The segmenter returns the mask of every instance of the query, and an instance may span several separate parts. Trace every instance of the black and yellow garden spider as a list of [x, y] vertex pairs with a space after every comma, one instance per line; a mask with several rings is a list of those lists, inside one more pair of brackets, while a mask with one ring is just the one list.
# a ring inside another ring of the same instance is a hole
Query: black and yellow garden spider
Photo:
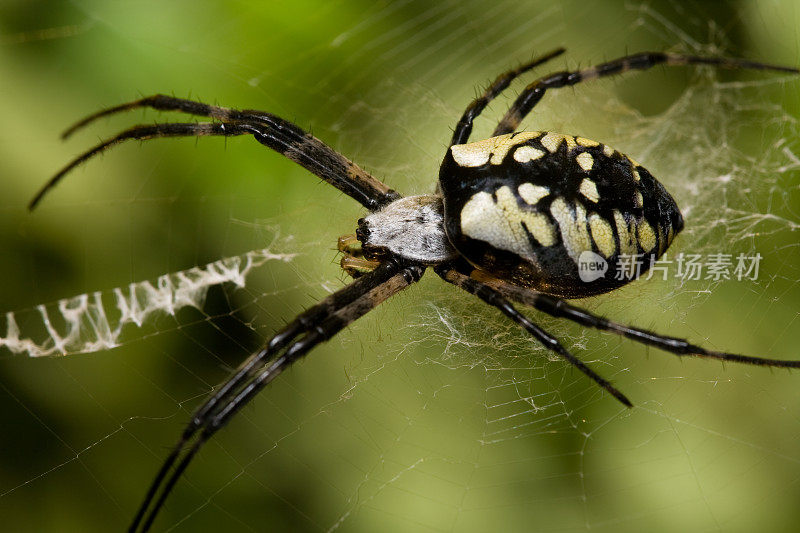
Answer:
[[[30, 201], [31, 210], [72, 169], [112, 146], [131, 139], [144, 140], [162, 137], [251, 135], [261, 143], [292, 160], [362, 204], [370, 213], [358, 221], [356, 233], [339, 239], [343, 267], [355, 280], [302, 313], [268, 341], [262, 350], [252, 355], [199, 407], [153, 481], [130, 528], [148, 530], [173, 487], [201, 446], [250, 400], [288, 366], [393, 295], [418, 281], [429, 266], [444, 280], [476, 296], [496, 308], [626, 406], [633, 406], [627, 397], [571, 353], [561, 343], [516, 309], [512, 301], [597, 329], [608, 331], [681, 356], [692, 356], [771, 367], [798, 368], [800, 361], [782, 361], [708, 350], [684, 340], [609, 321], [564, 301], [608, 292], [637, 278], [662, 256], [683, 226], [683, 218], [672, 196], [644, 167], [620, 152], [590, 139], [544, 131], [514, 132], [546, 91], [634, 69], [645, 70], [657, 65], [706, 65], [799, 73], [798, 69], [729, 58], [709, 58], [661, 53], [637, 53], [579, 71], [553, 73], [528, 84], [499, 123], [490, 139], [468, 143], [475, 117], [518, 76], [564, 52], [559, 48], [500, 76], [468, 106], [457, 125], [441, 166], [435, 194], [403, 197], [316, 138], [290, 122], [263, 111], [231, 109], [158, 94], [97, 112], [66, 130], [65, 137], [101, 117], [141, 107], [180, 112], [211, 118], [207, 123], [163, 123], [131, 127], [79, 156], [54, 176]], [[587, 279], [578, 271], [586, 254], [603, 261], [608, 268], [602, 275]], [[630, 256], [638, 259], [639, 269], [628, 269]]]

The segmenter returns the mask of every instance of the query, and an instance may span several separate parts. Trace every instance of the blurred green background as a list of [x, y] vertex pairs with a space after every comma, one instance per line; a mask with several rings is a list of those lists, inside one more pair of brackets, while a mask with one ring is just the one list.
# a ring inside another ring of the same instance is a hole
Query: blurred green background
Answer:
[[[356, 203], [250, 139], [166, 140], [120, 147], [74, 172], [31, 215], [24, 207], [38, 187], [74, 155], [120, 127], [175, 117], [140, 111], [102, 121], [63, 144], [57, 136], [67, 125], [96, 109], [160, 91], [234, 107], [263, 109], [297, 122], [404, 194], [430, 192], [453, 125], [468, 101], [499, 72], [559, 44], [569, 49], [550, 69], [573, 68], [647, 49], [741, 56], [783, 64], [800, 64], [800, 11], [792, 0], [761, 2], [306, 2], [47, 2], [5, 0], [0, 7], [0, 174], [4, 190], [0, 198], [0, 310], [31, 318], [34, 306], [87, 292], [104, 291], [263, 247], [297, 255], [290, 263], [270, 262], [249, 278], [247, 288], [212, 290], [204, 309], [159, 317], [113, 351], [35, 359], [0, 351], [0, 517], [5, 531], [103, 531], [123, 529], [192, 409], [233, 367], [295, 314], [347, 281], [338, 270], [335, 239], [352, 231], [363, 212]], [[793, 530], [800, 519], [800, 391], [798, 374], [687, 360], [531, 314], [633, 399], [636, 407], [628, 412], [489, 310], [429, 276], [288, 371], [203, 449], [156, 522], [156, 530], [429, 531], [558, 531]], [[643, 163], [673, 192], [687, 216], [687, 229], [674, 247], [688, 253], [759, 253], [764, 257], [758, 281], [642, 282], [584, 304], [602, 314], [723, 349], [776, 358], [798, 358], [800, 310], [798, 83], [788, 76], [689, 69], [658, 70], [550, 93], [525, 125], [579, 134], [610, 143]], [[480, 118], [474, 138], [487, 135], [521, 85], [516, 85]]]

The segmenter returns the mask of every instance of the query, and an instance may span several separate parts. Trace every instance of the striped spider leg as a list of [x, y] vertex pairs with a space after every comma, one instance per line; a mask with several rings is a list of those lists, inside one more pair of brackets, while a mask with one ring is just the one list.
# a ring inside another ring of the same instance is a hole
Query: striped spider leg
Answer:
[[34, 209], [47, 193], [70, 171], [95, 156], [122, 142], [129, 140], [148, 140], [163, 137], [235, 136], [249, 134], [253, 135], [257, 141], [300, 165], [373, 211], [397, 199], [400, 195], [312, 135], [292, 123], [266, 112], [254, 110], [237, 110], [164, 95], [155, 95], [99, 111], [79, 121], [64, 132], [61, 137], [67, 138], [80, 129], [100, 118], [139, 108], [150, 108], [163, 111], [173, 111], [212, 118], [219, 122], [191, 123], [164, 123], [134, 126], [104, 141], [75, 158], [52, 177], [36, 194], [29, 204], [29, 209]]
[[627, 407], [632, 407], [632, 403], [608, 381], [597, 374], [564, 348], [557, 340], [515, 309], [509, 300], [538, 310], [556, 318], [564, 318], [584, 326], [616, 334], [646, 345], [656, 347], [680, 357], [694, 357], [776, 368], [800, 368], [800, 361], [771, 359], [710, 350], [694, 345], [683, 339], [658, 334], [651, 331], [617, 323], [570, 304], [562, 299], [508, 283], [480, 270], [464, 265], [448, 265], [435, 268], [436, 273], [444, 280], [480, 298], [485, 302], [497, 308], [504, 314], [516, 322], [541, 342], [544, 347], [556, 353], [589, 377]]
[[456, 286], [476, 296], [488, 304], [498, 309], [509, 318], [517, 323], [541, 343], [545, 348], [554, 352], [577, 368], [627, 407], [633, 406], [630, 400], [613, 386], [610, 382], [603, 378], [563, 347], [559, 341], [518, 311], [514, 307], [501, 292], [482, 282], [460, 272], [452, 265], [436, 267], [435, 271], [443, 280]]
[[656, 52], [642, 52], [626, 56], [578, 71], [565, 71], [549, 74], [529, 84], [520, 94], [494, 130], [493, 136], [514, 132], [521, 122], [541, 99], [547, 90], [570, 86], [582, 82], [627, 72], [633, 70], [646, 70], [661, 64], [669, 66], [698, 65], [706, 65], [723, 68], [738, 69], [768, 70], [795, 74], [800, 72], [797, 68], [776, 65], [735, 58], [718, 58]]
[[392, 296], [419, 280], [424, 271], [423, 267], [391, 259], [327, 297], [301, 314], [268, 341], [263, 349], [250, 357], [195, 411], [190, 422], [155, 477], [130, 526], [129, 531], [149, 530], [172, 489], [202, 445], [259, 392], [284, 370], [319, 344], [328, 340], [348, 325], [364, 315]]

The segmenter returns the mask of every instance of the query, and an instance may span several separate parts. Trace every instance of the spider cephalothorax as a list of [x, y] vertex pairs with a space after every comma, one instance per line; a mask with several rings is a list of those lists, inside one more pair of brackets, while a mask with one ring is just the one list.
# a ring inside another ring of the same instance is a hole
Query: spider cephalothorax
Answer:
[[360, 219], [356, 235], [363, 246], [366, 254], [375, 256], [390, 254], [430, 266], [440, 264], [455, 259], [459, 254], [449, 241], [445, 231], [443, 202], [441, 195], [422, 195], [405, 197], [394, 201], [380, 210]]
[[[798, 73], [797, 69], [735, 59], [698, 57], [658, 53], [638, 53], [579, 71], [554, 73], [534, 81], [524, 89], [488, 139], [469, 144], [473, 121], [517, 76], [565, 52], [560, 48], [503, 74], [468, 106], [456, 127], [442, 164], [435, 194], [403, 197], [293, 123], [262, 111], [229, 109], [159, 94], [100, 111], [73, 125], [66, 136], [102, 116], [144, 107], [208, 117], [210, 122], [170, 123], [135, 126], [81, 154], [47, 182], [30, 203], [30, 209], [73, 168], [123, 140], [164, 137], [252, 135], [258, 142], [284, 155], [359, 202], [371, 212], [358, 222], [356, 234], [339, 238], [343, 269], [356, 279], [295, 318], [246, 361], [196, 411], [181, 438], [157, 474], [130, 528], [148, 530], [170, 491], [201, 446], [263, 388], [292, 363], [395, 294], [419, 280], [429, 266], [443, 279], [492, 305], [627, 406], [633, 406], [625, 396], [514, 307], [512, 301], [591, 327], [611, 332], [677, 354], [774, 367], [798, 368], [800, 361], [782, 361], [708, 350], [687, 341], [612, 322], [568, 303], [561, 298], [583, 297], [609, 291], [639, 277], [667, 248], [683, 226], [682, 216], [670, 194], [646, 169], [624, 154], [589, 139], [546, 132], [513, 132], [547, 90], [659, 64], [673, 65], [702, 64], [732, 68], [748, 68]], [[593, 267], [588, 275], [580, 269], [585, 263]]]

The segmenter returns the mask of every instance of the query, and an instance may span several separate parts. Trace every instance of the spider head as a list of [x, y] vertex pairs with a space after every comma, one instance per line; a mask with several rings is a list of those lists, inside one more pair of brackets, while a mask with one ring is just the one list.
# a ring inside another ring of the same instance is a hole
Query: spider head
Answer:
[[401, 198], [359, 220], [356, 236], [361, 243], [364, 256], [376, 260], [381, 260], [389, 256], [393, 256], [428, 265], [436, 265], [456, 258], [458, 254], [447, 239], [444, 231], [442, 198], [437, 195], [422, 195]]

